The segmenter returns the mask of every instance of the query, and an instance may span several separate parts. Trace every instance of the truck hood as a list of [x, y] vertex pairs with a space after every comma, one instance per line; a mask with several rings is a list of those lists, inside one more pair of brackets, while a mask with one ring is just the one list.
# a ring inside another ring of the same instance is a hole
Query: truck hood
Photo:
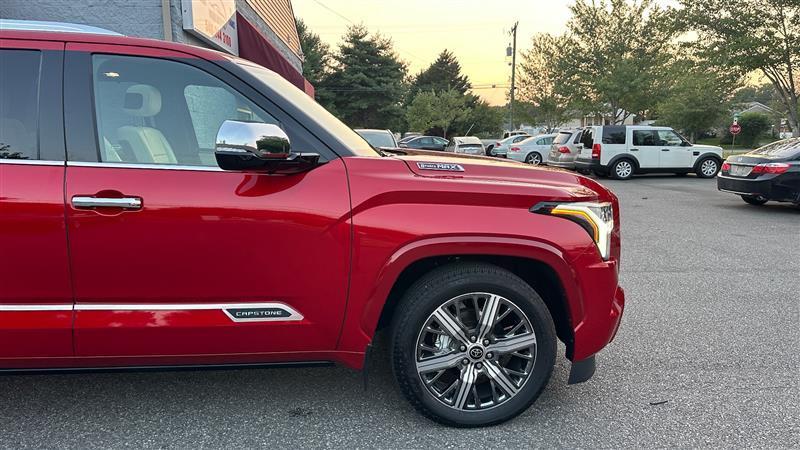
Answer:
[[580, 175], [560, 169], [530, 165], [510, 160], [433, 151], [402, 149], [402, 154], [394, 154], [393, 156], [405, 162], [413, 173], [419, 176], [426, 177], [455, 179], [496, 186], [534, 187], [542, 191], [549, 191], [554, 198], [576, 201], [583, 200], [594, 200], [600, 197], [606, 197], [607, 190], [595, 181]]

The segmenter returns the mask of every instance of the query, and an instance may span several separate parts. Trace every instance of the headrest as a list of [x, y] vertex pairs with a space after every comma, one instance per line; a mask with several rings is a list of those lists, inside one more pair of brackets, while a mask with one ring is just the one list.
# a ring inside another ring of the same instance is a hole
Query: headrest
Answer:
[[123, 108], [128, 114], [139, 117], [150, 117], [159, 113], [162, 105], [161, 96], [160, 92], [153, 86], [142, 84], [137, 84], [128, 88], [125, 95]]

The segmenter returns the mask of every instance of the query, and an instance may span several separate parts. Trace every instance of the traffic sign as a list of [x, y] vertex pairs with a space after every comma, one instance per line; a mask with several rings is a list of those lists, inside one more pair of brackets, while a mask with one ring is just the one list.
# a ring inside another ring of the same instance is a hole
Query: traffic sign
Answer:
[[741, 130], [741, 126], [737, 123], [733, 123], [730, 127], [729, 130], [731, 134], [735, 136], [736, 135], [740, 134]]

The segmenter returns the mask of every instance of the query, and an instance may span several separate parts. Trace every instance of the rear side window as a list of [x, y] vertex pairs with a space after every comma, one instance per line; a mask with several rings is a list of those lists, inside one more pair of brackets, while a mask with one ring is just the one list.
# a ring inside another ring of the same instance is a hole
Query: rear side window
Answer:
[[658, 139], [655, 131], [649, 130], [633, 130], [633, 146], [657, 146]]
[[5, 49], [0, 51], [0, 159], [38, 159], [39, 83], [40, 78], [41, 52], [28, 50], [15, 50]]
[[605, 126], [603, 129], [603, 133], [602, 144], [626, 144], [626, 128], [623, 126]]
[[572, 135], [572, 133], [570, 132], [560, 132], [555, 138], [553, 142], [555, 144], [559, 144], [557, 145], [563, 144], [568, 142]]

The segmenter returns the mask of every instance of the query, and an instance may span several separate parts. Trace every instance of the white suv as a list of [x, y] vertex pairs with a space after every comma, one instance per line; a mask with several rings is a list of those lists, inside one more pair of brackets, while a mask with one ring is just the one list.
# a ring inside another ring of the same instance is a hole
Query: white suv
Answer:
[[692, 172], [703, 178], [713, 178], [720, 170], [722, 163], [722, 147], [692, 144], [669, 127], [608, 125], [585, 128], [581, 140], [583, 147], [575, 162], [576, 170], [588, 170], [602, 176], [607, 175], [617, 179], [630, 179], [634, 174], [647, 173], [674, 173], [683, 175]]

